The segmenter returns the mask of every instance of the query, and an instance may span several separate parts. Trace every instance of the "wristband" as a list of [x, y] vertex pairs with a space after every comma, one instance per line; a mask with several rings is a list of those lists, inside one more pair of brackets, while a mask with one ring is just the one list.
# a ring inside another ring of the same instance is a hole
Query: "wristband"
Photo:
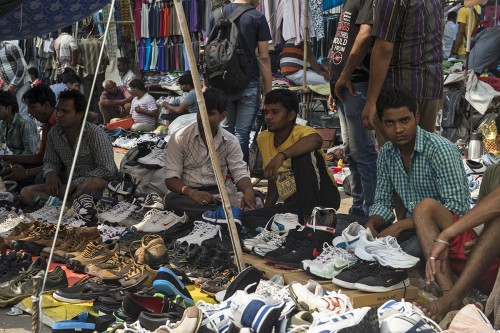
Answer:
[[279, 151], [281, 152], [278, 152], [278, 154], [282, 154], [285, 158], [286, 161], [288, 158], [288, 157], [283, 151]]
[[450, 243], [444, 240], [438, 239], [434, 239], [434, 241], [433, 239], [434, 243], [442, 243], [450, 247], [451, 245]]

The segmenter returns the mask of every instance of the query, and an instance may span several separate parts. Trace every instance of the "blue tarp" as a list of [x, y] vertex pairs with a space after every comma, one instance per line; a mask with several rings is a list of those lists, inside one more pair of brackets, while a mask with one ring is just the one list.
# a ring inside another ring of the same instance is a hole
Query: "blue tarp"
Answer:
[[108, 0], [24, 0], [22, 3], [0, 17], [0, 40], [19, 40], [39, 36], [59, 29], [72, 24], [84, 18], [92, 15], [109, 3]]

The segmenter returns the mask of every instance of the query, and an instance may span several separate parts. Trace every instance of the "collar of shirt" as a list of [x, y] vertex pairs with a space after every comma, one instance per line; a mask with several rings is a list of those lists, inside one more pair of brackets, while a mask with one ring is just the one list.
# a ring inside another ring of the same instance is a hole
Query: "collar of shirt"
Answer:
[[[414, 152], [419, 152], [419, 153], [423, 152], [424, 148], [424, 134], [426, 134], [422, 132], [425, 130], [421, 129], [417, 124], [416, 136], [414, 148]], [[389, 142], [391, 153], [400, 155], [400, 151], [398, 147], [391, 142]]]
[[[53, 130], [57, 132], [59, 136], [62, 136], [64, 133], [64, 129], [62, 128], [57, 124], [55, 126], [54, 124]], [[85, 136], [85, 134], [88, 130], [88, 126], [85, 126], [83, 133]]]
[[[15, 113], [14, 116], [12, 123], [12, 127], [16, 127], [14, 126], [21, 121], [19, 113]], [[2, 127], [3, 127], [6, 132], [8, 128], [7, 125], [8, 125], [6, 121], [2, 121]]]
[[[216, 148], [220, 145], [225, 138], [224, 136], [222, 127], [219, 125], [217, 133], [214, 138], [214, 143]], [[194, 138], [198, 137], [199, 139], [202, 143], [203, 145], [203, 142], [200, 131], [199, 130], [198, 123], [194, 123], [195, 128], [195, 132]]]

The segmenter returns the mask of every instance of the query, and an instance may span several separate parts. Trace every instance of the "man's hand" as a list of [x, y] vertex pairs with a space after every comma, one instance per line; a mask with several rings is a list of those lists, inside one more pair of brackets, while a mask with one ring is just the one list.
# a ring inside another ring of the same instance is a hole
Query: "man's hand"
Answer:
[[375, 123], [376, 107], [377, 106], [366, 103], [362, 114], [362, 119], [363, 123], [366, 128], [371, 130], [375, 129]]
[[[440, 267], [440, 271], [442, 274], [446, 273], [446, 267], [448, 256], [449, 249], [448, 245], [440, 242], [436, 242], [431, 250], [430, 255], [427, 261], [426, 266], [426, 283], [429, 284], [435, 281], [436, 269], [436, 261], [439, 261]], [[441, 235], [437, 238], [444, 240]]]
[[12, 168], [10, 168], [4, 169], [5, 174], [1, 177], [5, 180], [12, 180], [17, 181], [22, 180], [27, 178], [26, 169], [19, 165], [17, 165]]
[[469, 241], [464, 244], [464, 255], [468, 257], [469, 257], [470, 254], [472, 250], [476, 243], [476, 240], [478, 239], [474, 239], [470, 241]]
[[214, 203], [215, 201], [214, 197], [209, 193], [204, 191], [201, 191], [195, 190], [190, 194], [190, 198], [197, 203], [201, 205], [206, 205], [210, 203]]
[[351, 96], [356, 96], [356, 94], [354, 91], [350, 78], [341, 75], [335, 85], [334, 90], [336, 97], [341, 101], [343, 101], [342, 90], [346, 87], [348, 91]]
[[278, 175], [278, 171], [279, 169], [282, 165], [285, 160], [285, 156], [283, 154], [279, 153], [270, 161], [270, 162], [266, 167], [264, 171], [264, 177], [267, 179], [276, 179]]
[[59, 197], [60, 187], [61, 189], [62, 184], [58, 176], [55, 172], [49, 172], [46, 176], [45, 183], [47, 192], [52, 196]]
[[9, 85], [8, 90], [8, 92], [14, 95], [16, 95], [16, 89], [13, 85]]
[[252, 210], [256, 208], [256, 203], [255, 194], [253, 190], [254, 189], [249, 189], [244, 192], [243, 200], [242, 198], [240, 205], [242, 210]]
[[135, 109], [136, 112], [140, 114], [144, 114], [144, 113], [140, 106], [136, 106]]
[[102, 102], [103, 105], [111, 105], [110, 100], [108, 99], [103, 99]]
[[390, 236], [397, 238], [400, 234], [402, 230], [401, 229], [397, 222], [395, 223], [392, 224], [392, 225], [378, 233], [377, 237], [381, 237]]

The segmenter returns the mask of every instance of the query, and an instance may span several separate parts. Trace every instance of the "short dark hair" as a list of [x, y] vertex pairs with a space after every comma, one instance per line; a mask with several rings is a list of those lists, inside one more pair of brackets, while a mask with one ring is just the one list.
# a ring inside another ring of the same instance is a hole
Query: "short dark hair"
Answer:
[[146, 89], [144, 81], [140, 79], [132, 79], [129, 84], [130, 88], [136, 88], [140, 90], [141, 91], [146, 91]]
[[220, 113], [225, 112], [227, 108], [227, 105], [228, 101], [226, 96], [225, 93], [218, 89], [214, 88], [207, 88], [203, 94], [205, 101], [207, 112], [214, 110], [216, 110]]
[[85, 98], [83, 94], [80, 92], [76, 90], [70, 89], [69, 89], [62, 91], [59, 95], [58, 100], [73, 100], [74, 102], [75, 111], [78, 113], [81, 112], [85, 112], [87, 103]]
[[130, 65], [130, 61], [129, 60], [127, 57], [119, 57], [118, 59], [117, 57], [117, 62], [126, 63], [124, 64]]
[[54, 93], [50, 87], [43, 85], [38, 85], [28, 90], [23, 94], [22, 98], [25, 104], [29, 105], [38, 103], [42, 104], [42, 105], [48, 101], [51, 106], [54, 107], [56, 103], [56, 97]]
[[453, 20], [457, 18], [457, 12], [453, 11], [449, 12], [447, 16], [447, 20]]
[[65, 69], [62, 75], [61, 74], [62, 81], [64, 84], [68, 84], [68, 83], [72, 84], [77, 82], [81, 84], [81, 80], [77, 74], [73, 69], [69, 68], [65, 68]]
[[191, 73], [187, 73], [179, 77], [178, 82], [179, 85], [183, 85], [186, 84], [192, 86], [190, 87], [194, 87], [193, 79]]
[[279, 103], [288, 111], [294, 111], [298, 114], [300, 110], [299, 101], [295, 92], [287, 89], [277, 89], [270, 91], [265, 95], [264, 100], [264, 104], [275, 104]]
[[62, 33], [72, 33], [72, 25], [71, 25], [64, 27], [60, 29]]
[[5, 106], [3, 107], [11, 106], [12, 111], [13, 115], [19, 112], [19, 106], [15, 95], [10, 93], [6, 91], [0, 91], [0, 105]]
[[31, 75], [35, 75], [38, 79], [39, 74], [38, 73], [38, 69], [34, 67], [30, 67], [28, 70], [28, 74]]
[[384, 111], [390, 108], [395, 108], [408, 107], [409, 111], [416, 115], [417, 109], [416, 101], [407, 89], [398, 88], [394, 87], [390, 87], [382, 90], [377, 100], [376, 107], [378, 116], [381, 120]]

